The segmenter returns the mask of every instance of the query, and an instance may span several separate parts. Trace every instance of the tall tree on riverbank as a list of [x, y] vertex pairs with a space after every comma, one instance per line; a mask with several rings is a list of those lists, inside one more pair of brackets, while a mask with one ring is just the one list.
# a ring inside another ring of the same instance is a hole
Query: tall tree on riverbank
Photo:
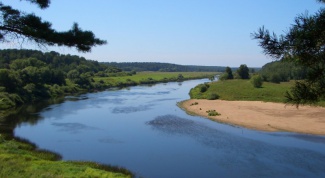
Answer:
[[232, 69], [231, 68], [227, 66], [224, 73], [218, 78], [221, 80], [225, 80], [234, 79], [233, 72], [232, 74]]
[[[290, 28], [287, 33], [278, 37], [275, 33], [271, 33], [263, 27], [256, 32], [252, 34], [253, 39], [257, 39], [259, 41], [259, 45], [263, 48], [265, 54], [279, 60], [290, 61], [308, 68], [308, 74], [306, 80], [302, 81], [297, 81], [294, 87], [286, 94], [287, 102], [298, 106], [301, 104], [312, 104], [320, 100], [325, 98], [325, 9], [321, 8], [315, 15], [302, 14], [296, 17], [294, 24]], [[324, 4], [325, 0], [316, 0]]]
[[240, 66], [237, 70], [237, 72], [238, 76], [242, 79], [249, 79], [249, 67], [248, 69], [247, 65], [244, 64], [240, 65]]
[[[77, 23], [73, 24], [72, 29], [64, 32], [59, 32], [52, 28], [51, 22], [44, 21], [39, 17], [34, 14], [30, 14], [24, 13], [16, 9], [14, 9], [10, 6], [5, 5], [0, 0], [0, 40], [1, 42], [18, 40], [23, 41], [30, 41], [34, 42], [38, 45], [42, 46], [43, 45], [53, 46], [55, 45], [60, 46], [75, 47], [78, 51], [85, 52], [89, 52], [91, 48], [97, 45], [101, 45], [106, 44], [106, 41], [96, 38], [94, 34], [90, 31], [84, 31], [79, 27]], [[37, 5], [42, 9], [48, 8], [51, 0], [25, 0]]]
[[225, 73], [227, 73], [228, 77], [228, 79], [233, 79], [234, 77], [232, 71], [233, 70], [229, 67], [226, 67]]

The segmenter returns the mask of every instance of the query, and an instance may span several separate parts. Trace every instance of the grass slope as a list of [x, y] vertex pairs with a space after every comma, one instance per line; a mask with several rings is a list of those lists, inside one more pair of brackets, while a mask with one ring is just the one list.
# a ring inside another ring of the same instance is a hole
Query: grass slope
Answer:
[[80, 162], [58, 161], [60, 157], [59, 155], [46, 151], [36, 150], [36, 147], [32, 144], [26, 143], [21, 141], [17, 141], [12, 139], [9, 140], [0, 135], [0, 177], [12, 177], [16, 178], [25, 177], [96, 177], [119, 178], [123, 178], [132, 177], [131, 173], [124, 169], [101, 165], [95, 163], [87, 162]]
[[[207, 99], [213, 94], [217, 94], [219, 97], [219, 99], [226, 100], [233, 100], [254, 101], [258, 101], [273, 102], [284, 103], [286, 98], [285, 97], [285, 93], [290, 90], [290, 88], [294, 85], [294, 81], [288, 82], [283, 82], [279, 84], [272, 83], [268, 82], [264, 82], [262, 88], [254, 88], [250, 81], [251, 80], [227, 80], [223, 81], [219, 81], [206, 84], [201, 84], [191, 89], [190, 93], [191, 99]], [[317, 103], [318, 106], [325, 106], [325, 101], [320, 101], [322, 102]], [[203, 85], [208, 86], [206, 91], [202, 92]]]

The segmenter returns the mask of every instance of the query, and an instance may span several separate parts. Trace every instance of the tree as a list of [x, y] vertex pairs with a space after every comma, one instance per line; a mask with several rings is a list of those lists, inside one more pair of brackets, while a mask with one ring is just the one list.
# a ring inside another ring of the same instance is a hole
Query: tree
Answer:
[[240, 66], [237, 70], [237, 72], [238, 76], [242, 79], [249, 79], [249, 67], [248, 69], [247, 65], [244, 64], [240, 65]]
[[226, 67], [225, 71], [228, 75], [228, 79], [233, 79], [234, 78], [232, 73], [232, 69], [230, 67]]
[[[75, 47], [78, 51], [85, 52], [89, 52], [91, 48], [97, 45], [101, 45], [106, 44], [106, 41], [96, 38], [94, 34], [90, 31], [84, 31], [79, 27], [77, 23], [73, 24], [72, 29], [64, 32], [59, 32], [52, 28], [51, 22], [44, 21], [39, 17], [34, 14], [28, 14], [12, 8], [11, 6], [5, 6], [0, 0], [0, 12], [1, 16], [0, 21], [0, 41], [4, 41], [18, 39], [32, 41], [39, 45], [45, 45], [52, 46], [56, 45], [60, 46]], [[39, 8], [44, 9], [48, 7], [50, 3], [50, 0], [25, 0], [30, 2], [39, 6]]]
[[260, 71], [258, 72], [262, 77], [264, 81], [276, 83], [284, 82], [288, 82], [290, 80], [301, 80], [306, 78], [306, 74], [307, 70], [303, 67], [299, 65], [300, 66], [298, 66], [292, 62], [284, 61], [274, 61], [264, 65]]
[[220, 80], [224, 80], [233, 79], [234, 77], [232, 71], [232, 69], [231, 68], [227, 66], [224, 73], [219, 77]]
[[[308, 72], [306, 79], [303, 81], [296, 81], [295, 86], [290, 90], [292, 91], [286, 93], [287, 102], [298, 106], [301, 104], [313, 104], [325, 98], [325, 9], [320, 9], [316, 14], [312, 15], [304, 14], [297, 16], [294, 23], [290, 28], [287, 33], [278, 37], [275, 33], [272, 34], [263, 27], [256, 32], [252, 34], [253, 39], [257, 39], [265, 54], [282, 61], [290, 61], [307, 68]], [[320, 2], [325, 3], [325, 0], [317, 0]]]

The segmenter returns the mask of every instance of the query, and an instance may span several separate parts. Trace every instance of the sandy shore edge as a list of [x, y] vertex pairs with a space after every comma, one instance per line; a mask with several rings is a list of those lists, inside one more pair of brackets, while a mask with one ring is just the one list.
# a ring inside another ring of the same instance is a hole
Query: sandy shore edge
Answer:
[[[277, 103], [257, 101], [236, 101], [214, 100], [205, 100], [191, 99], [180, 102], [178, 105], [188, 113], [194, 115], [198, 115], [220, 122], [243, 127], [256, 130], [275, 132], [280, 131], [300, 133], [318, 135], [325, 135], [325, 107], [300, 106], [298, 109], [294, 106]], [[208, 116], [207, 110], [215, 110], [222, 115], [219, 116]]]

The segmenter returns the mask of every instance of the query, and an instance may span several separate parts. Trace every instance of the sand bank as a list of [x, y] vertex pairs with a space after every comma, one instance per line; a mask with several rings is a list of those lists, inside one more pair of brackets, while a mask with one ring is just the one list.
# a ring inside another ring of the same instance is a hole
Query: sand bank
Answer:
[[[297, 109], [295, 106], [287, 105], [280, 103], [276, 103], [256, 101], [235, 101], [213, 100], [202, 100], [193, 99], [189, 100], [186, 100], [179, 105], [189, 113], [205, 117], [221, 122], [244, 127], [257, 130], [268, 131], [282, 131], [312, 134], [321, 135], [325, 135], [325, 108], [321, 107], [301, 106]], [[219, 116], [210, 116], [205, 112], [209, 110], [215, 110], [222, 115]], [[191, 105], [197, 101], [198, 105]]]

